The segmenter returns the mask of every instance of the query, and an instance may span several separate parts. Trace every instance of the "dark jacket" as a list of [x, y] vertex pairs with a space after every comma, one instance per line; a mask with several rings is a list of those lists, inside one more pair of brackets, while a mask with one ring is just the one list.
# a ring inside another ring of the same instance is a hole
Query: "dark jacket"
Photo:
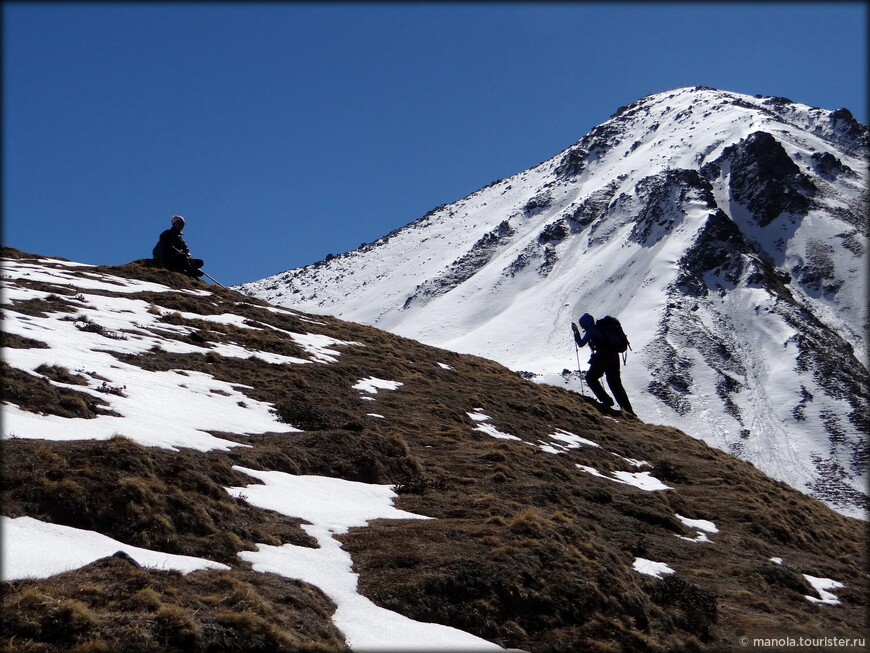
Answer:
[[189, 250], [183, 237], [181, 231], [174, 228], [170, 228], [161, 233], [158, 242], [153, 249], [152, 254], [154, 259], [162, 263], [168, 262], [178, 255], [178, 250], [186, 257], [190, 256]]
[[577, 330], [574, 331], [574, 335], [575, 341], [580, 348], [589, 343], [590, 348], [595, 352], [605, 344], [605, 339], [599, 328], [595, 325], [595, 318], [586, 312], [579, 318], [579, 323], [584, 331], [582, 338]]

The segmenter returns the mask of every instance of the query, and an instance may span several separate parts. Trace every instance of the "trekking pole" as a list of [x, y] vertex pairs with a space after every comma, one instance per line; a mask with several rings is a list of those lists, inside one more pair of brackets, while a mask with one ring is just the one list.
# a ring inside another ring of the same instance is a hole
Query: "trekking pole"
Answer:
[[577, 362], [577, 367], [578, 375], [580, 382], [580, 394], [584, 396], [584, 388], [583, 375], [580, 367], [579, 348], [575, 340], [575, 351]]
[[213, 277], [207, 273], [206, 273], [200, 269], [204, 276], [208, 277], [209, 279], [217, 285], [223, 288], [227, 288], [226, 287], [218, 281]]

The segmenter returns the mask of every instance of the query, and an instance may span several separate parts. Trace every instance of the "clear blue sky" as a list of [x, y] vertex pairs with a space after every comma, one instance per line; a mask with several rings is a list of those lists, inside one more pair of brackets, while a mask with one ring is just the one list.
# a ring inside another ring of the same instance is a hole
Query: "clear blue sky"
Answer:
[[683, 86], [702, 85], [743, 93], [781, 96], [826, 109], [848, 108], [862, 122], [867, 123], [867, 2], [730, 3], [244, 3], [3, 3], [3, 243], [23, 250], [96, 264], [117, 264], [146, 257], [173, 213], [187, 217], [185, 236], [194, 254], [206, 260], [206, 271], [226, 285], [257, 279], [358, 247], [499, 179], [525, 170], [565, 149], [621, 107], [646, 95]]

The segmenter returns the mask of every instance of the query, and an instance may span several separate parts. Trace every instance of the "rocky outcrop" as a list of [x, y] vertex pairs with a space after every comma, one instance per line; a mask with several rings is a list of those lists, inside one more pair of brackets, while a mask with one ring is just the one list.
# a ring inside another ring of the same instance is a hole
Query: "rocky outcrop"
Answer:
[[732, 199], [748, 208], [759, 227], [764, 227], [784, 213], [805, 214], [811, 205], [811, 197], [816, 189], [809, 178], [790, 158], [781, 144], [768, 132], [755, 132], [743, 141], [727, 148], [718, 162], [720, 166], [727, 161], [730, 167], [730, 189]]

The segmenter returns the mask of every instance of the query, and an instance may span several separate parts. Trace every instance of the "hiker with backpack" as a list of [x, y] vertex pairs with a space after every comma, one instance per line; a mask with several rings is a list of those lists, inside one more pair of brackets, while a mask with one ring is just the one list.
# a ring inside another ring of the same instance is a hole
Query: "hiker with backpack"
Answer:
[[195, 259], [191, 257], [188, 247], [182, 235], [182, 230], [186, 223], [182, 216], [176, 215], [171, 218], [172, 227], [162, 232], [157, 243], [153, 249], [153, 259], [163, 267], [172, 271], [180, 272], [196, 278], [203, 276], [201, 268], [205, 262], [201, 259]]
[[[614, 397], [623, 412], [635, 415], [621, 382], [619, 356], [630, 346], [618, 320], [608, 315], [596, 321], [592, 315], [585, 313], [579, 319], [579, 324], [585, 333], [581, 336], [576, 323], [572, 322], [572, 328], [575, 341], [578, 347], [589, 345], [593, 353], [589, 360], [590, 366], [585, 377], [590, 388], [600, 402], [608, 407], [614, 405]], [[613, 397], [609, 396], [600, 383], [601, 376], [605, 376]]]

